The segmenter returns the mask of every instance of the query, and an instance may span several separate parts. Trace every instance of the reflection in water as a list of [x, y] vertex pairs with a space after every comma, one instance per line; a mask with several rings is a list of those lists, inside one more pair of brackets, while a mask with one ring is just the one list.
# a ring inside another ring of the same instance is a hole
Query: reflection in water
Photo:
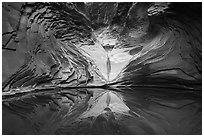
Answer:
[[11, 98], [3, 99], [3, 134], [201, 134], [201, 112], [202, 112], [200, 91], [180, 90], [174, 90], [162, 88], [139, 88], [101, 89], [88, 88], [86, 89], [73, 89], [57, 91], [52, 91], [52, 90], [45, 92], [33, 93], [27, 94], [19, 98]]
[[201, 119], [202, 59], [202, 3], [153, 2], [149, 3], [137, 2], [87, 2], [41, 2], [25, 3], [3, 2], [2, 7], [2, 72], [3, 134], [201, 134]]

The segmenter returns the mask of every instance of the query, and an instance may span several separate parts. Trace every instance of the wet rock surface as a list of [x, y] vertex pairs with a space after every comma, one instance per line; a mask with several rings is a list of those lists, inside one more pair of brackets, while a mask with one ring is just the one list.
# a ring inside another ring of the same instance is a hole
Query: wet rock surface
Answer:
[[201, 3], [149, 3], [115, 2], [89, 3], [77, 2], [59, 3], [49, 2], [45, 3], [39, 2], [24, 3], [4, 2], [2, 6], [2, 72], [3, 134], [201, 134], [202, 114], [202, 39], [202, 29]]

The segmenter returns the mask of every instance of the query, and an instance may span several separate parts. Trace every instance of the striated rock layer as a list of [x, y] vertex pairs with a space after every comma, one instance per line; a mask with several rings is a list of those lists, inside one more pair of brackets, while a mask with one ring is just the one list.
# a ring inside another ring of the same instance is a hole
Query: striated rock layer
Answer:
[[[202, 56], [202, 24], [202, 3], [159, 3], [105, 2], [69, 2], [65, 3], [59, 2], [37, 2], [25, 3], [3, 2], [2, 7], [2, 70], [3, 130], [4, 134], [201, 134], [201, 120]], [[20, 129], [12, 123], [16, 122], [25, 129]], [[174, 116], [174, 120], [170, 115]]]
[[[32, 86], [33, 87], [46, 84], [57, 85], [62, 84], [75, 85], [87, 85], [88, 83], [103, 84], [106, 82], [122, 82], [127, 81], [132, 85], [143, 84], [147, 85], [164, 84], [173, 84], [193, 87], [198, 88], [201, 83], [201, 75], [202, 69], [201, 60], [201, 19], [196, 10], [188, 14], [184, 14], [185, 10], [180, 12], [173, 9], [179, 9], [179, 5], [172, 8], [168, 8], [169, 3], [70, 3], [3, 3], [3, 89], [7, 89]], [[199, 5], [194, 3], [195, 8]], [[192, 18], [193, 13], [197, 15]]]

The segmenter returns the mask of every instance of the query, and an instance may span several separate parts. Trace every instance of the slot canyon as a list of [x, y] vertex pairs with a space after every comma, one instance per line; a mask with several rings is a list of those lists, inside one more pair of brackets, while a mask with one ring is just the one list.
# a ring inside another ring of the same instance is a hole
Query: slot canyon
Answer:
[[202, 2], [196, 2], [123, 2], [2, 2], [2, 134], [7, 135], [112, 135], [184, 135], [202, 135]]

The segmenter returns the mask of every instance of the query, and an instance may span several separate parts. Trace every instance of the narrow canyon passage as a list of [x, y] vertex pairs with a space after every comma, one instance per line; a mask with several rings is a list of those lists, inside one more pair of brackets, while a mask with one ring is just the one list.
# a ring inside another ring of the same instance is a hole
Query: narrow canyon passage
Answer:
[[61, 134], [70, 135], [82, 134], [96, 135], [100, 134], [111, 135], [131, 134], [136, 135], [151, 135], [155, 134], [166, 135], [202, 134], [202, 29], [202, 3], [197, 2], [191, 3], [159, 2], [39, 2], [2, 2], [2, 128], [3, 134], [28, 134], [47, 135]]

